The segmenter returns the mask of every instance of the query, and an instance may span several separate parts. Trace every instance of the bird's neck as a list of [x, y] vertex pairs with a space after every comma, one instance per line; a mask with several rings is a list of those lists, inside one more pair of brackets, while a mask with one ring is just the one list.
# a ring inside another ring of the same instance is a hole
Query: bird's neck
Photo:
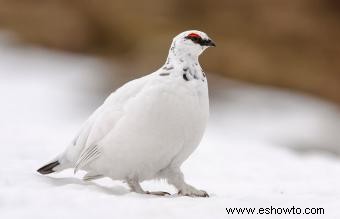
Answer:
[[171, 74], [179, 74], [184, 77], [185, 80], [190, 80], [194, 79], [201, 80], [205, 81], [205, 76], [204, 72], [203, 72], [198, 60], [198, 55], [194, 55], [191, 53], [187, 51], [180, 51], [176, 50], [171, 47], [166, 62], [162, 68], [163, 70], [167, 70], [171, 71]]

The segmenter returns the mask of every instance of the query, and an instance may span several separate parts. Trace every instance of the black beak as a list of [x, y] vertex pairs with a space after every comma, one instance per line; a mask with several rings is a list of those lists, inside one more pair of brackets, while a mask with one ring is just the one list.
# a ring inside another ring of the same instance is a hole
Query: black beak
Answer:
[[216, 45], [212, 40], [208, 39], [209, 40], [202, 40], [200, 43], [200, 45], [204, 46], [215, 47], [216, 47]]

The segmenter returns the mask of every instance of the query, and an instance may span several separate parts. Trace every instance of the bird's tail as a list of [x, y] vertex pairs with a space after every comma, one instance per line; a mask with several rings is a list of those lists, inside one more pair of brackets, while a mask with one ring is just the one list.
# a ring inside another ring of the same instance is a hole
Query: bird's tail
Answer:
[[39, 173], [44, 175], [49, 174], [54, 172], [58, 172], [68, 168], [70, 168], [70, 162], [66, 159], [65, 158], [64, 154], [61, 154], [51, 161], [37, 170]]
[[61, 164], [60, 163], [57, 159], [56, 161], [51, 162], [45, 165], [37, 170], [39, 173], [44, 175], [49, 174], [57, 171], [53, 169]]

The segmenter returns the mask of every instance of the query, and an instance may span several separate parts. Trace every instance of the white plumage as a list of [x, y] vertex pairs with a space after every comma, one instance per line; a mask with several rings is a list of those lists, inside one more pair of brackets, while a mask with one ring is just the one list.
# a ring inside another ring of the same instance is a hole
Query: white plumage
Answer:
[[184, 182], [184, 177], [179, 167], [197, 147], [203, 135], [209, 115], [209, 104], [207, 79], [198, 62], [198, 57], [207, 47], [215, 45], [204, 32], [197, 31], [186, 31], [175, 37], [172, 43], [165, 65], [155, 72], [141, 78], [128, 82], [109, 96], [102, 105], [87, 120], [76, 137], [63, 153], [58, 156], [51, 162], [38, 170], [42, 175], [72, 167], [76, 173], [79, 169], [88, 171], [83, 180], [91, 180], [103, 177], [108, 177], [114, 180], [125, 180], [133, 192], [161, 195], [169, 194], [165, 192], [145, 192], [140, 186], [140, 181], [160, 178], [164, 178], [178, 189], [179, 194], [193, 196], [208, 196], [206, 192], [195, 188]]

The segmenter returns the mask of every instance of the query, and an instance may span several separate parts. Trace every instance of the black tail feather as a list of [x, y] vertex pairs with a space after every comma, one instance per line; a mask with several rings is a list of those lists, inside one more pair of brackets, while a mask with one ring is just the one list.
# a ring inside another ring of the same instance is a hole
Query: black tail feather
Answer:
[[55, 167], [59, 165], [60, 165], [59, 161], [55, 161], [55, 162], [50, 163], [44, 166], [37, 170], [39, 173], [45, 175], [45, 174], [49, 174], [55, 172], [53, 169]]

